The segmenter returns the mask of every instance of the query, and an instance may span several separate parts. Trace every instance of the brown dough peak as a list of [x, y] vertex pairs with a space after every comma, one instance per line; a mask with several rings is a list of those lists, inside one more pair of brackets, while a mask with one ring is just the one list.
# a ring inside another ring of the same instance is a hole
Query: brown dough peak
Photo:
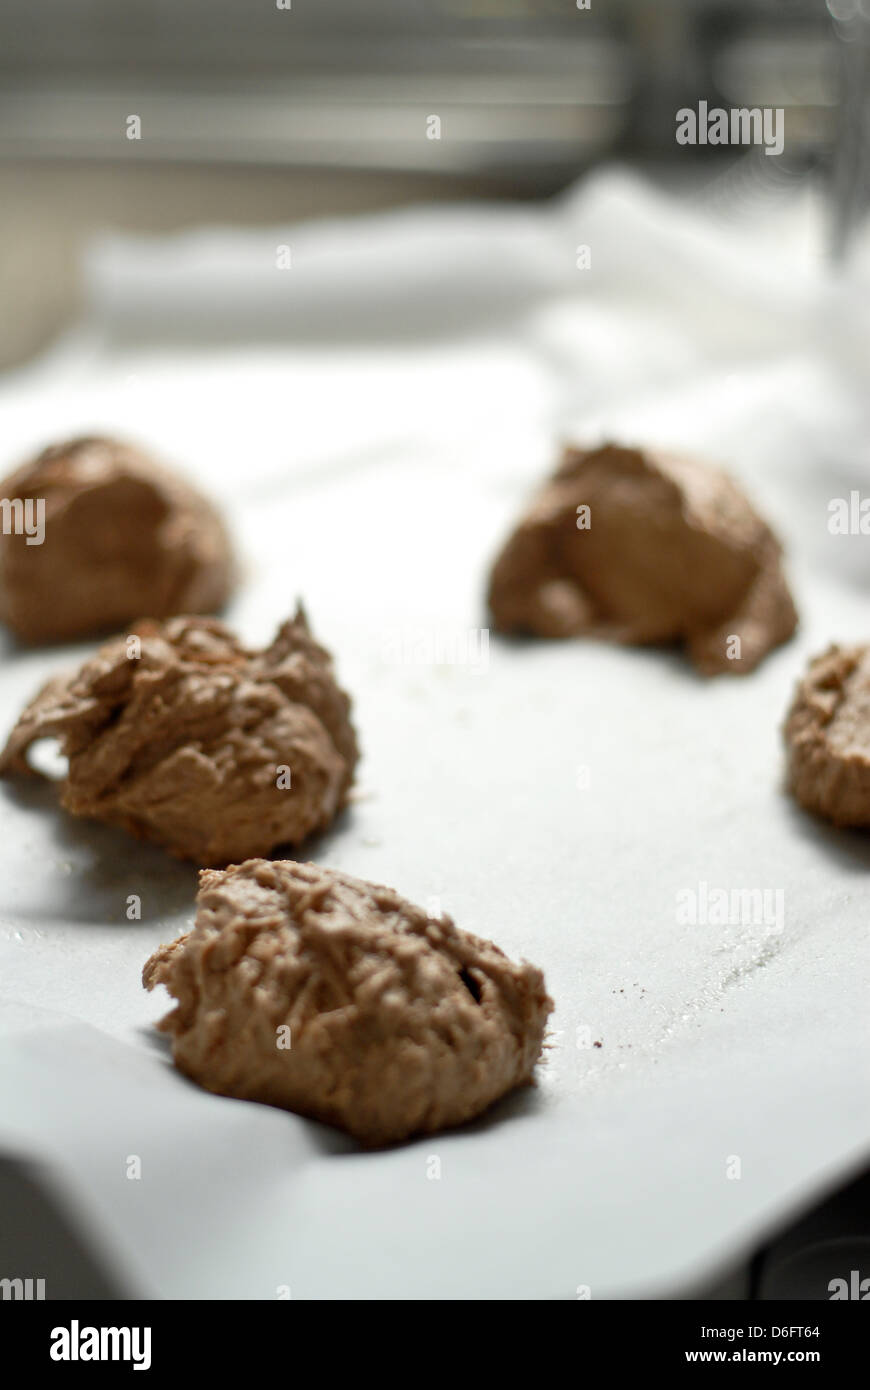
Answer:
[[255, 859], [224, 871], [201, 872], [196, 923], [188, 934], [154, 952], [143, 970], [145, 987], [165, 984], [178, 1006], [157, 1025], [172, 1036], [176, 1066], [211, 1091], [279, 1106], [340, 1126], [368, 1145], [386, 1144], [461, 1123], [478, 1114], [507, 1091], [532, 1080], [551, 1006], [540, 970], [526, 963], [516, 965], [491, 943], [458, 930], [448, 917], [433, 919], [391, 890], [313, 864]]
[[[798, 617], [781, 568], [781, 550], [776, 538], [732, 480], [722, 472], [688, 458], [606, 444], [597, 449], [566, 449], [560, 468], [539, 492], [495, 561], [489, 584], [489, 603], [495, 627], [504, 632], [529, 633], [548, 638], [589, 637], [640, 645], [683, 642], [695, 667], [704, 674], [747, 673], [794, 631]], [[729, 639], [740, 638], [740, 657], [729, 657]]]
[[29, 644], [61, 641], [116, 630], [145, 612], [156, 619], [176, 614], [217, 612], [225, 603], [234, 583], [234, 563], [226, 530], [214, 506], [190, 484], [137, 449], [107, 438], [81, 438], [48, 448], [0, 483], [0, 496], [10, 499], [43, 499], [45, 506], [43, 543], [31, 545], [23, 534], [0, 535], [0, 619]]
[[[336, 684], [329, 654], [313, 640], [301, 608], [264, 651], [247, 651], [224, 625], [215, 619], [178, 617], [161, 624], [147, 619], [105, 645], [74, 674], [52, 678], [23, 711], [0, 757], [0, 775], [32, 773], [26, 751], [35, 740], [57, 737], [68, 760], [68, 774], [61, 787], [61, 804], [74, 814], [112, 823], [203, 865], [220, 865], [301, 841], [327, 826], [345, 803], [358, 756], [348, 697]], [[133, 635], [140, 639], [141, 655], [130, 655]]]

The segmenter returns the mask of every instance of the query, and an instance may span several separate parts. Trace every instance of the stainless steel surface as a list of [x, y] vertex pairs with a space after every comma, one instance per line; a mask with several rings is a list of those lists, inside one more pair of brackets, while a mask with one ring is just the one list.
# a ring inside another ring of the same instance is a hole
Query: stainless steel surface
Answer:
[[847, 255], [855, 233], [870, 204], [870, 3], [866, 0], [828, 0], [839, 42], [839, 85], [840, 93], [831, 196], [831, 249], [835, 260], [841, 262]]

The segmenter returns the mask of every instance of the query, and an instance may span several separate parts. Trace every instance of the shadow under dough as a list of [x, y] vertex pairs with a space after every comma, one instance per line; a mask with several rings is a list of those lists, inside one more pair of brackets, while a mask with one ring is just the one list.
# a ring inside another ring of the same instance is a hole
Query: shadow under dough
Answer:
[[838, 827], [802, 807], [783, 785], [781, 789], [793, 833], [831, 857], [842, 867], [858, 872], [870, 871], [870, 829]]
[[[121, 926], [145, 925], [184, 913], [193, 914], [198, 883], [198, 865], [174, 858], [160, 846], [141, 840], [119, 828], [69, 814], [59, 803], [57, 784], [52, 780], [36, 778], [0, 784], [0, 794], [33, 821], [36, 835], [25, 829], [0, 836], [0, 882], [4, 883], [3, 905], [8, 914], [41, 923], [52, 921]], [[266, 857], [280, 859], [328, 861], [333, 842], [353, 825], [354, 810], [347, 806], [327, 829], [297, 846], [278, 847]], [[141, 919], [127, 919], [127, 898], [134, 893], [141, 901]], [[32, 872], [21, 874], [21, 860], [30, 857]]]
[[[137, 839], [118, 828], [71, 815], [59, 804], [56, 782], [35, 779], [3, 784], [0, 795], [33, 822], [12, 832], [8, 823], [0, 840], [0, 876], [6, 913], [43, 924], [50, 921], [137, 927], [193, 909], [198, 873], [195, 865], [174, 859], [159, 847]], [[127, 918], [128, 897], [135, 894], [141, 902], [141, 919]]]

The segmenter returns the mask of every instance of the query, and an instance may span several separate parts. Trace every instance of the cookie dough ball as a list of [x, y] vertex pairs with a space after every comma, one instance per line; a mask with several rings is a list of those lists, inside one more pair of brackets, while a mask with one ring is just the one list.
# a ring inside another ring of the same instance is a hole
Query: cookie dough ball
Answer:
[[432, 919], [393, 891], [311, 863], [254, 860], [220, 871], [201, 872], [197, 916], [192, 932], [153, 953], [142, 973], [147, 989], [164, 983], [178, 1006], [157, 1025], [172, 1037], [175, 1065], [210, 1091], [279, 1106], [339, 1126], [369, 1145], [386, 1144], [467, 1121], [515, 1086], [531, 1082], [551, 1007], [541, 972], [530, 964], [514, 964], [493, 944], [458, 930], [449, 918]]
[[557, 473], [545, 484], [497, 558], [491, 575], [488, 599], [495, 627], [503, 632], [529, 633], [548, 638], [591, 637], [635, 644], [684, 643], [696, 668], [704, 674], [748, 672], [794, 632], [798, 617], [782, 571], [780, 545], [739, 489], [724, 473], [690, 459], [607, 444], [594, 450], [567, 449]]
[[843, 647], [834, 646], [810, 662], [807, 672], [798, 685], [784, 728], [787, 751], [787, 780], [789, 789], [803, 807], [843, 827], [870, 827], [870, 646]]
[[233, 585], [234, 567], [226, 529], [211, 503], [190, 485], [136, 449], [109, 439], [83, 438], [49, 448], [0, 483], [2, 498], [44, 502], [44, 540], [33, 544], [25, 533], [0, 535], [0, 618], [26, 643], [70, 640], [119, 628], [144, 613], [155, 619], [177, 614], [215, 612], [225, 604]]
[[225, 626], [215, 619], [180, 617], [161, 624], [148, 620], [134, 625], [133, 634], [111, 640], [75, 674], [51, 679], [21, 715], [0, 757], [0, 775], [31, 773], [26, 751], [35, 740], [57, 738], [69, 762], [61, 802], [73, 814], [112, 823], [203, 865], [220, 865], [298, 842], [328, 825], [345, 803], [358, 757], [348, 698], [335, 682], [330, 655], [312, 639], [301, 608], [264, 652], [245, 650]]

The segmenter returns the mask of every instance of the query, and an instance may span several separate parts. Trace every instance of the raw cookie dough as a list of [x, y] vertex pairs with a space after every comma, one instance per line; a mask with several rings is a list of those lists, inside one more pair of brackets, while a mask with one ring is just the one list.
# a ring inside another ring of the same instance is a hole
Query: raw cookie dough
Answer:
[[787, 783], [790, 791], [803, 807], [841, 826], [870, 827], [870, 646], [839, 647], [835, 645], [810, 662], [807, 672], [799, 683], [784, 728], [787, 751]]
[[196, 923], [190, 932], [153, 953], [142, 972], [145, 987], [163, 983], [179, 1003], [157, 1026], [172, 1036], [174, 1059], [179, 1069], [213, 1092], [272, 1104], [339, 1126], [369, 1145], [382, 1145], [458, 1124], [476, 1115], [509, 1090], [532, 1080], [552, 1004], [538, 968], [512, 962], [493, 944], [458, 930], [448, 917], [431, 918], [393, 891], [311, 863], [255, 860], [220, 871], [201, 872]]
[[0, 535], [0, 618], [26, 643], [62, 641], [116, 629], [144, 614], [157, 619], [176, 614], [216, 612], [225, 604], [233, 584], [234, 568], [227, 532], [212, 504], [193, 487], [134, 448], [107, 438], [82, 438], [51, 447], [0, 483], [3, 499], [44, 499], [44, 541], [30, 545], [25, 534]]
[[[704, 674], [748, 672], [795, 631], [798, 616], [782, 572], [779, 543], [734, 483], [722, 472], [688, 458], [607, 444], [591, 450], [566, 449], [559, 471], [541, 489], [496, 560], [490, 579], [489, 604], [496, 629], [551, 638], [587, 636], [634, 644], [686, 643], [692, 663]], [[740, 638], [740, 655], [729, 657], [729, 639]]]
[[21, 715], [0, 757], [0, 775], [33, 772], [26, 755], [31, 742], [57, 737], [70, 766], [60, 794], [63, 806], [74, 814], [117, 824], [134, 834], [160, 843], [174, 854], [207, 865], [220, 865], [298, 842], [329, 824], [346, 801], [358, 756], [348, 697], [335, 682], [330, 655], [312, 639], [301, 608], [263, 652], [245, 650], [223, 624], [212, 618], [178, 617], [161, 624], [146, 619], [132, 627], [142, 646], [137, 658], [134, 636], [120, 636], [103, 646], [77, 673], [51, 679]]

